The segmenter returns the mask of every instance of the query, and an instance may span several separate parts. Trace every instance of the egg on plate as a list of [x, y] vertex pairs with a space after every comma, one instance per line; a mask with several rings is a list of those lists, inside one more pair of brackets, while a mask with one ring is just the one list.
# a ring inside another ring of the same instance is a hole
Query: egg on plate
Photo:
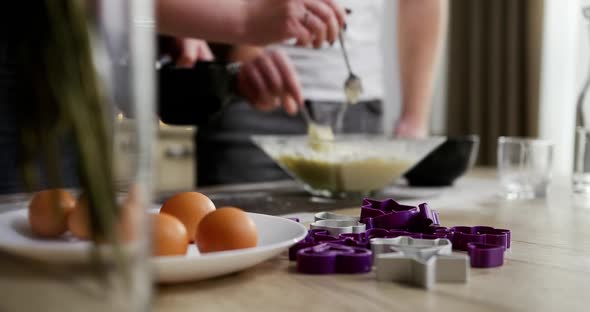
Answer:
[[187, 231], [183, 223], [173, 216], [163, 213], [152, 214], [152, 254], [156, 256], [162, 256], [185, 255], [189, 244], [189, 239]]
[[28, 219], [31, 230], [34, 234], [43, 237], [57, 237], [65, 233], [67, 229], [67, 218], [74, 208], [76, 202], [72, 194], [65, 190], [61, 189], [47, 189], [39, 192], [35, 194], [29, 204], [28, 215]]
[[257, 246], [258, 234], [256, 226], [252, 219], [243, 211], [234, 207], [224, 207], [216, 210], [205, 216], [199, 225], [195, 239], [200, 252], [204, 253], [229, 250], [248, 248]]
[[166, 200], [160, 210], [160, 213], [165, 213], [174, 216], [184, 224], [188, 232], [189, 237], [192, 242], [200, 222], [206, 215], [215, 210], [215, 206], [211, 200], [206, 196], [197, 192], [183, 192], [175, 195]]

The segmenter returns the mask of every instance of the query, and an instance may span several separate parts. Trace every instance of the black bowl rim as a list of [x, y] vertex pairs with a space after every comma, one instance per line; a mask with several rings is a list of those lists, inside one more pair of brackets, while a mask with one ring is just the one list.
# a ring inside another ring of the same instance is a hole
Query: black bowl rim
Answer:
[[[480, 139], [479, 135], [471, 134], [473, 135], [448, 136], [445, 138], [447, 138], [446, 141], [455, 143], [458, 142], [470, 142], [479, 143]], [[440, 145], [442, 145], [445, 143], [443, 142], [444, 143]]]

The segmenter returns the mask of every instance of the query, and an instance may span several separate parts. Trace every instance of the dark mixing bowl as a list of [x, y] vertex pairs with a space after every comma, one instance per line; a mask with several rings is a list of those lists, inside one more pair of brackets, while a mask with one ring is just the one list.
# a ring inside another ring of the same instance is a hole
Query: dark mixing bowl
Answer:
[[455, 180], [467, 172], [473, 165], [477, 156], [479, 145], [479, 137], [475, 135], [456, 137], [450, 137], [441, 145], [433, 151], [425, 158], [404, 175], [411, 186], [447, 186], [452, 185]]

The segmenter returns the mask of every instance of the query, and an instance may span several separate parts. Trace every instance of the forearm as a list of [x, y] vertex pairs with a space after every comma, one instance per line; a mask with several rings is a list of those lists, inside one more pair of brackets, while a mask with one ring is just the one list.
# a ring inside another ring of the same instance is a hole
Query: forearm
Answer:
[[399, 0], [398, 38], [401, 84], [402, 88], [402, 106], [401, 119], [410, 120], [427, 125], [430, 113], [436, 63], [443, 37], [445, 32], [446, 0]]
[[232, 42], [236, 43], [244, 41], [245, 21], [245, 1], [241, 0], [226, 0], [222, 1], [214, 0], [156, 0], [157, 25], [159, 33], [172, 35], [178, 37], [195, 37], [214, 42]]

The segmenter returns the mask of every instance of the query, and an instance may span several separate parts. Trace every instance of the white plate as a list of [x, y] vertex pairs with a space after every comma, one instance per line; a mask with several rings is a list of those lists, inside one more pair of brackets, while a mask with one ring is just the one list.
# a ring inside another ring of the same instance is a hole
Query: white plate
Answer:
[[233, 273], [253, 266], [277, 255], [305, 237], [307, 233], [307, 228], [301, 224], [285, 218], [253, 213], [248, 213], [258, 228], [258, 245], [254, 248], [203, 254], [199, 255], [196, 247], [192, 244], [186, 256], [160, 257], [153, 259], [157, 281], [165, 283], [169, 283], [203, 279]]
[[[157, 257], [152, 259], [156, 281], [163, 283], [172, 283], [199, 280], [227, 274], [240, 271], [255, 265], [275, 256], [305, 237], [307, 230], [303, 225], [284, 218], [252, 213], [248, 213], [258, 228], [258, 242], [257, 247], [238, 250], [211, 253], [200, 255], [194, 245], [190, 246], [186, 256]], [[56, 239], [39, 239], [31, 234], [27, 219], [27, 209], [23, 209], [0, 214], [0, 249], [24, 256], [37, 258], [49, 261], [72, 262], [87, 260], [90, 244], [76, 239], [68, 234]]]

